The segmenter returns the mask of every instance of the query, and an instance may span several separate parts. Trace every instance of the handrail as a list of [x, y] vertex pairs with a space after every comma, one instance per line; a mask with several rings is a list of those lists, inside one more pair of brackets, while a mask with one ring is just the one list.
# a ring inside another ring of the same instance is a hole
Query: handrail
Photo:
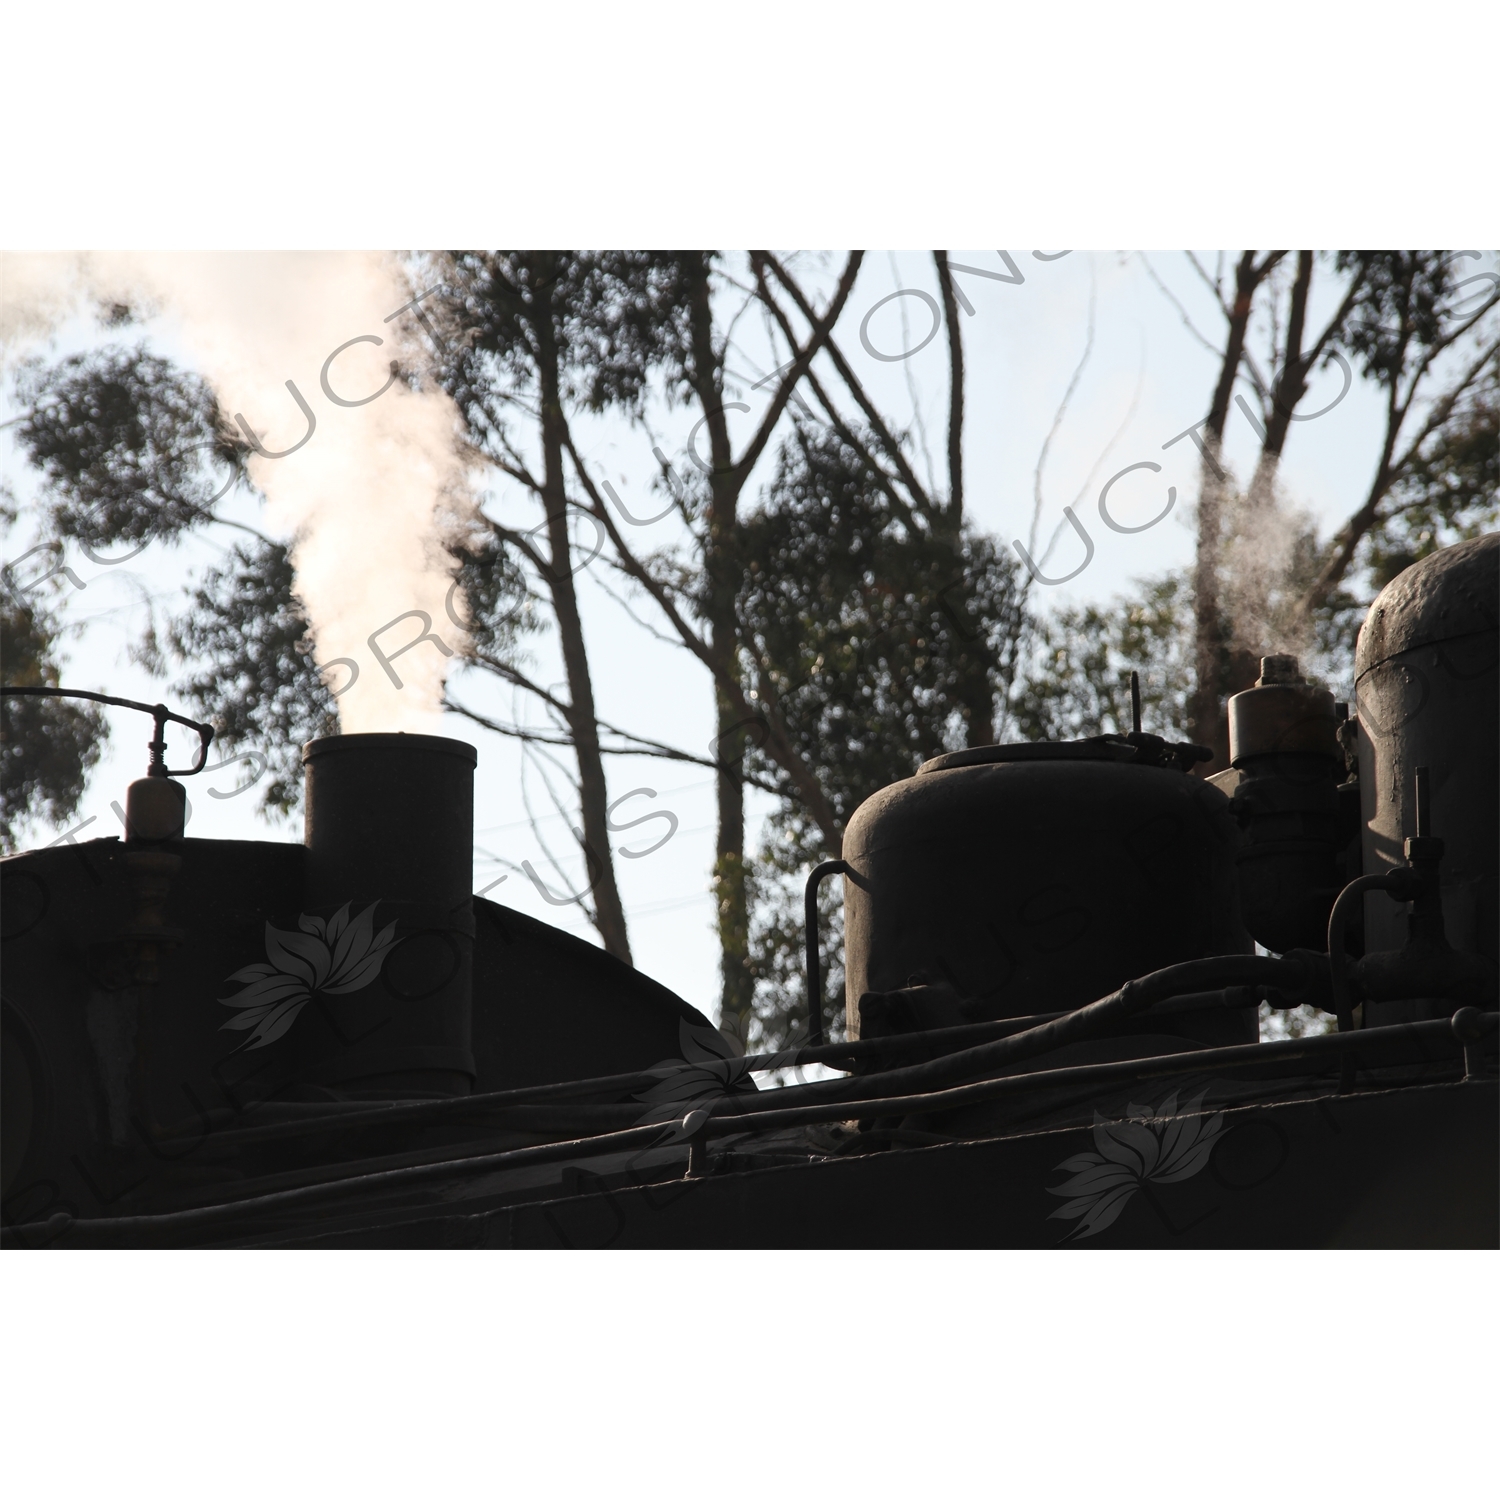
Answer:
[[[205, 768], [208, 751], [215, 734], [212, 726], [188, 719], [171, 711], [163, 704], [150, 705], [142, 702], [88, 691], [45, 686], [0, 685], [0, 696], [40, 696], [83, 699], [111, 706], [125, 707], [152, 715], [155, 726], [155, 737], [149, 744], [150, 758], [147, 777], [184, 777], [197, 774]], [[167, 768], [165, 762], [164, 726], [169, 720], [193, 729], [200, 735], [200, 745], [197, 761], [191, 769], [174, 771]]]
[[[778, 1097], [856, 1101], [871, 1098], [885, 1086], [928, 1088], [945, 1086], [1100, 1035], [1115, 1023], [1141, 1013], [1160, 1000], [1213, 985], [1272, 985], [1300, 991], [1312, 979], [1303, 960], [1252, 955], [1222, 955], [1173, 965], [1129, 981], [1114, 993], [1022, 1032], [923, 1063], [876, 1075], [814, 1082], [776, 1091]], [[770, 1107], [764, 1094], [736, 1096], [745, 1110]]]
[[805, 889], [806, 974], [808, 994], [809, 1028], [810, 1045], [819, 1046], [824, 1043], [822, 988], [820, 968], [817, 892], [822, 880], [832, 874], [848, 875], [852, 869], [844, 860], [831, 860], [819, 864], [809, 875]]
[[[394, 1125], [421, 1128], [425, 1123], [483, 1117], [538, 1103], [561, 1103], [598, 1094], [624, 1094], [660, 1083], [663, 1074], [650, 1070], [534, 1085], [451, 1098], [393, 1102], [346, 1109], [337, 1105], [309, 1106], [305, 1116], [261, 1124], [221, 1125], [219, 1121], [254, 1109], [210, 1111], [195, 1121], [191, 1131], [162, 1133], [162, 1143], [201, 1136], [205, 1128], [229, 1147]], [[933, 1051], [934, 1055], [956, 1052], [976, 1042], [1017, 1034], [1066, 1015], [1064, 1010], [812, 1047], [802, 1046], [773, 1053], [753, 1054], [739, 1060], [750, 1074], [821, 1063], [831, 1064], [876, 1058], [892, 1052]], [[1149, 1015], [1177, 1015], [1199, 1011], [1241, 1008], [1259, 1004], [1265, 987], [1239, 986], [1172, 997], [1150, 1007]]]
[[25, 1246], [24, 1230], [53, 1231], [52, 1239], [77, 1231], [86, 1239], [107, 1234], [206, 1228], [263, 1212], [297, 1211], [345, 1193], [390, 1187], [414, 1186], [485, 1171], [496, 1171], [629, 1150], [691, 1145], [692, 1140], [847, 1120], [934, 1113], [984, 1102], [1014, 1092], [1108, 1082], [1130, 1082], [1301, 1059], [1347, 1055], [1399, 1035], [1420, 1041], [1453, 1041], [1461, 1047], [1496, 1032], [1500, 1017], [1465, 1007], [1451, 1018], [1195, 1052], [992, 1078], [934, 1092], [883, 1097], [853, 1103], [829, 1102], [768, 1111], [755, 1116], [705, 1113], [705, 1106], [697, 1106], [676, 1120], [577, 1139], [413, 1165], [174, 1212], [103, 1219], [79, 1219], [66, 1213], [0, 1230], [0, 1244]]
[[1345, 949], [1345, 933], [1351, 911], [1367, 891], [1378, 890], [1389, 892], [1395, 900], [1410, 899], [1410, 871], [1398, 870], [1388, 874], [1360, 876], [1346, 885], [1336, 898], [1330, 913], [1327, 938], [1334, 1009], [1340, 1032], [1353, 1030], [1352, 1008], [1348, 991], [1348, 961]]

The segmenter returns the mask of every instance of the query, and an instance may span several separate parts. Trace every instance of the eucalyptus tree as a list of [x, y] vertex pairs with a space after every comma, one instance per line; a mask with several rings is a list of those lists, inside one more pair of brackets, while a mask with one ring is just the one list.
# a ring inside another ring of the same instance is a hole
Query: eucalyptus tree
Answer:
[[[975, 662], [983, 672], [986, 725], [1013, 690], [1026, 610], [1015, 564], [986, 537], [962, 532], [958, 539], [907, 526], [863, 455], [830, 427], [801, 419], [783, 446], [762, 503], [740, 528], [738, 611], [745, 648], [762, 679], [774, 683], [781, 712], [798, 750], [811, 765], [842, 829], [862, 802], [886, 785], [912, 775], [925, 759], [973, 743]], [[746, 763], [783, 792], [751, 870], [754, 903], [751, 942], [758, 1044], [780, 1046], [806, 1015], [803, 906], [797, 874], [827, 855], [828, 846], [779, 766], [752, 743]], [[834, 940], [823, 965], [835, 1003], [842, 973]], [[837, 940], [840, 919], [830, 896], [824, 916], [827, 939]], [[955, 565], [966, 583], [961, 612], [952, 596]], [[867, 451], [873, 436], [855, 429]]]
[[[819, 731], [807, 684], [784, 670], [799, 654], [755, 612], [756, 589], [746, 591], [747, 541], [760, 535], [746, 503], [746, 489], [779, 424], [789, 419], [796, 430], [777, 451], [783, 481], [799, 463], [839, 467], [879, 498], [879, 514], [867, 506], [859, 520], [901, 539], [902, 549], [883, 543], [883, 565], [922, 575], [920, 608], [948, 623], [927, 632], [943, 647], [946, 698], [937, 722], [967, 745], [989, 743], [1005, 710], [1005, 691], [996, 689], [994, 631], [1011, 629], [995, 597], [996, 559], [965, 528], [962, 457], [964, 369], [956, 290], [945, 254], [933, 256], [947, 324], [949, 361], [948, 486], [942, 494], [919, 482], [910, 459], [908, 439], [870, 397], [840, 345], [836, 330], [864, 258], [857, 251], [846, 259], [825, 302], [817, 306], [789, 263], [767, 250], [750, 252], [750, 283], [737, 285], [709, 254], [666, 256], [687, 293], [665, 331], [667, 389], [696, 407], [710, 450], [700, 478], [681, 488], [678, 502], [692, 538], [693, 565], [675, 572], [636, 555], [571, 441], [575, 469], [593, 514], [610, 535], [618, 565], [656, 601], [676, 635], [712, 674], [718, 715], [719, 827], [715, 880], [723, 974], [723, 1025], [744, 1038], [754, 1009], [757, 965], [751, 950], [742, 786], [759, 771], [779, 790], [786, 817], [802, 831], [797, 854], [804, 861], [838, 853], [851, 804], [828, 771], [843, 751]], [[748, 305], [761, 308], [776, 367], [755, 386], [771, 386], [771, 398], [746, 443], [736, 452], [726, 416], [732, 325]], [[789, 571], [822, 569], [830, 561], [825, 547], [812, 547], [787, 560]], [[822, 422], [834, 447], [808, 448], [802, 424]], [[745, 299], [727, 320], [715, 309], [733, 293]], [[825, 627], [804, 612], [799, 626], [816, 634]], [[771, 512], [779, 507], [774, 480], [762, 503]], [[801, 386], [821, 405], [820, 419], [797, 392]], [[811, 580], [812, 572], [798, 572], [792, 588]], [[782, 701], [789, 685], [798, 701]]]
[[[244, 447], [229, 427], [206, 383], [141, 344], [109, 343], [50, 362], [34, 356], [15, 369], [14, 390], [21, 413], [13, 422], [16, 444], [39, 479], [41, 551], [57, 553], [72, 542], [91, 560], [105, 565], [128, 561], [151, 543], [173, 544], [191, 531], [220, 523], [213, 506], [243, 476]], [[62, 701], [7, 699], [6, 704], [6, 824], [21, 810], [44, 810], [55, 821], [76, 808], [87, 770], [96, 762], [106, 728], [99, 711]], [[52, 646], [64, 631], [55, 610], [38, 592], [40, 580], [6, 570], [4, 670], [7, 682], [58, 686], [58, 666]], [[218, 718], [230, 685], [215, 681], [212, 693], [198, 695], [193, 706]], [[69, 567], [58, 566], [47, 576], [83, 585]], [[149, 661], [161, 662], [151, 639], [139, 643]], [[129, 323], [128, 309], [115, 308], [110, 326]], [[228, 470], [227, 483], [216, 476], [216, 470]]]
[[[1243, 251], [1229, 269], [1223, 256], [1212, 272], [1193, 255], [1189, 263], [1210, 291], [1224, 325], [1220, 339], [1201, 334], [1184, 305], [1164, 286], [1194, 337], [1216, 356], [1217, 370], [1207, 416], [1177, 438], [1193, 440], [1201, 455], [1196, 547], [1192, 578], [1193, 686], [1188, 727], [1192, 738], [1216, 749], [1210, 772], [1227, 760], [1225, 699], [1254, 680], [1259, 654], [1283, 641], [1318, 642], [1342, 658], [1350, 655], [1359, 594], [1348, 589], [1362, 562], [1380, 579], [1390, 559], [1453, 539], [1494, 515], [1494, 452], [1500, 277], [1463, 264], [1477, 252], [1409, 251]], [[1305, 409], [1314, 372], [1338, 367], [1343, 398], [1355, 377], [1351, 359], [1383, 399], [1382, 431], [1361, 503], [1328, 540], [1320, 543], [1310, 525], [1278, 512], [1275, 486], [1293, 424], [1315, 419], [1331, 408]], [[1223, 439], [1230, 419], [1248, 422], [1258, 443], [1253, 473], [1242, 487], [1228, 468]], [[1330, 308], [1325, 319], [1313, 319], [1317, 292]], [[1261, 545], [1267, 531], [1280, 534], [1279, 547]]]
[[710, 251], [611, 257], [617, 297], [634, 311], [633, 320], [622, 319], [635, 350], [661, 376], [661, 393], [668, 402], [696, 406], [708, 439], [708, 459], [686, 483], [675, 481], [676, 506], [686, 529], [689, 556], [676, 566], [643, 557], [628, 543], [597, 479], [589, 472], [565, 415], [563, 440], [583, 502], [610, 538], [616, 565], [654, 600], [678, 640], [707, 669], [714, 692], [716, 731], [711, 762], [716, 770], [718, 813], [713, 885], [721, 953], [721, 1012], [725, 1028], [744, 1040], [753, 1000], [744, 840], [744, 749], [747, 735], [762, 735], [767, 755], [781, 768], [789, 788], [836, 847], [839, 823], [810, 762], [795, 744], [776, 700], [774, 684], [746, 661], [736, 604], [741, 560], [737, 540], [744, 494], [812, 361], [825, 346], [853, 288], [862, 256], [849, 255], [827, 307], [811, 316], [806, 336], [791, 340], [788, 361], [770, 376], [771, 396], [749, 439], [736, 452], [726, 413], [731, 342], [716, 307], [716, 256]]
[[1297, 613], [1304, 618], [1322, 609], [1354, 568], [1363, 546], [1367, 560], [1389, 573], [1391, 560], [1414, 560], [1437, 546], [1496, 523], [1500, 479], [1500, 275], [1473, 271], [1477, 252], [1385, 251], [1339, 253], [1336, 264], [1358, 288], [1340, 342], [1384, 396], [1383, 433], [1363, 498], [1319, 553], [1317, 570], [1297, 601]]
[[[74, 814], [84, 791], [88, 770], [98, 761], [109, 730], [102, 712], [91, 704], [47, 697], [6, 697], [0, 700], [0, 849], [12, 853], [20, 827], [36, 817], [58, 824]], [[38, 595], [26, 596], [11, 584], [0, 599], [0, 668], [7, 686], [59, 686], [58, 644], [63, 630], [55, 614]]]
[[460, 577], [478, 596], [495, 590], [486, 580], [524, 560], [540, 582], [558, 633], [567, 686], [565, 700], [527, 674], [510, 654], [496, 652], [484, 635], [485, 610], [476, 612], [482, 626], [470, 649], [469, 660], [530, 693], [560, 719], [564, 734], [558, 739], [497, 721], [449, 697], [456, 712], [531, 743], [566, 743], [575, 754], [580, 825], [575, 831], [590, 876], [584, 903], [608, 951], [629, 963], [630, 943], [610, 846], [605, 755], [610, 750], [690, 758], [657, 741], [600, 723], [580, 606], [569, 520], [578, 507], [568, 467], [572, 415], [580, 411], [639, 414], [654, 370], [669, 357], [670, 336], [663, 335], [683, 297], [671, 258], [641, 253], [454, 252], [428, 259], [427, 267], [442, 280], [444, 295], [432, 312], [438, 340], [433, 372], [460, 409], [473, 455], [517, 483], [541, 505], [542, 525], [536, 529], [508, 525], [483, 512], [490, 545], [465, 561]]
[[[260, 809], [269, 816], [287, 815], [301, 802], [301, 741], [338, 730], [336, 703], [313, 659], [311, 626], [296, 594], [289, 549], [251, 526], [219, 515], [215, 507], [236, 488], [255, 494], [244, 467], [250, 448], [224, 416], [207, 382], [141, 343], [106, 344], [51, 362], [33, 358], [17, 371], [16, 392], [24, 411], [16, 426], [19, 446], [39, 475], [43, 529], [54, 544], [77, 543], [90, 558], [106, 565], [127, 561], [152, 544], [176, 545], [190, 534], [234, 533], [223, 561], [198, 580], [186, 609], [157, 626], [154, 609], [143, 639], [131, 645], [134, 658], [160, 676], [180, 667], [187, 674], [173, 685], [187, 708], [213, 723], [221, 752], [252, 751], [271, 774], [260, 791]], [[119, 308], [115, 324], [130, 320]]]

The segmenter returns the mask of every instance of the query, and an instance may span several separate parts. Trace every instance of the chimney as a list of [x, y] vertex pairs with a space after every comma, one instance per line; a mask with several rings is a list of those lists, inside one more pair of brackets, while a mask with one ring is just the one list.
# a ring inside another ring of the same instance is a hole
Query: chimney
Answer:
[[331, 971], [298, 1032], [301, 1079], [359, 1097], [429, 1097], [467, 1094], [475, 1074], [471, 1029], [474, 922], [472, 903], [473, 777], [478, 755], [473, 745], [444, 737], [394, 733], [333, 735], [304, 744], [307, 861], [302, 927], [316, 939], [320, 922]]

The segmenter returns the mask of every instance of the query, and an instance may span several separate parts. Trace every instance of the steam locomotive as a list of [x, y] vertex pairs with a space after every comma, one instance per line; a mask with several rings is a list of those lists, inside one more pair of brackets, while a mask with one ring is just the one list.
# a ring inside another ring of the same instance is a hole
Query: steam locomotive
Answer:
[[[3, 860], [3, 1243], [5, 1247], [1110, 1247], [1495, 1246], [1500, 1240], [1497, 1049], [1497, 643], [1500, 537], [1490, 535], [1435, 554], [1396, 578], [1374, 602], [1358, 640], [1354, 712], [1303, 678], [1294, 657], [1265, 657], [1258, 684], [1230, 700], [1231, 769], [1205, 779], [1193, 773], [1207, 752], [1141, 730], [1066, 743], [989, 746], [937, 757], [857, 810], [841, 853], [809, 878], [809, 1018], [805, 1045], [747, 1058], [693, 1005], [588, 943], [471, 893], [474, 747], [445, 737], [356, 733], [307, 743], [304, 843], [185, 839], [181, 774], [164, 766], [161, 705], [149, 774], [129, 788], [125, 837], [58, 845]], [[833, 874], [843, 877], [847, 1036], [830, 1042], [823, 1032], [815, 890]], [[1261, 1042], [1261, 1006], [1320, 1008], [1338, 1029]]]

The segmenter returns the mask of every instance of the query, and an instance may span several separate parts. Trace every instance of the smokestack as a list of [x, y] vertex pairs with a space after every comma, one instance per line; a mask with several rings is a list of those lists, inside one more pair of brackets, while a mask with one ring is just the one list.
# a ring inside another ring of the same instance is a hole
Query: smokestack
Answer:
[[299, 1031], [299, 1074], [304, 1080], [362, 1096], [400, 1097], [468, 1094], [475, 1070], [471, 1029], [474, 920], [472, 908], [473, 776], [478, 754], [470, 743], [430, 735], [371, 733], [322, 737], [304, 745], [307, 856], [303, 930], [315, 936], [320, 922], [333, 967], [328, 989], [347, 992], [323, 994]]

